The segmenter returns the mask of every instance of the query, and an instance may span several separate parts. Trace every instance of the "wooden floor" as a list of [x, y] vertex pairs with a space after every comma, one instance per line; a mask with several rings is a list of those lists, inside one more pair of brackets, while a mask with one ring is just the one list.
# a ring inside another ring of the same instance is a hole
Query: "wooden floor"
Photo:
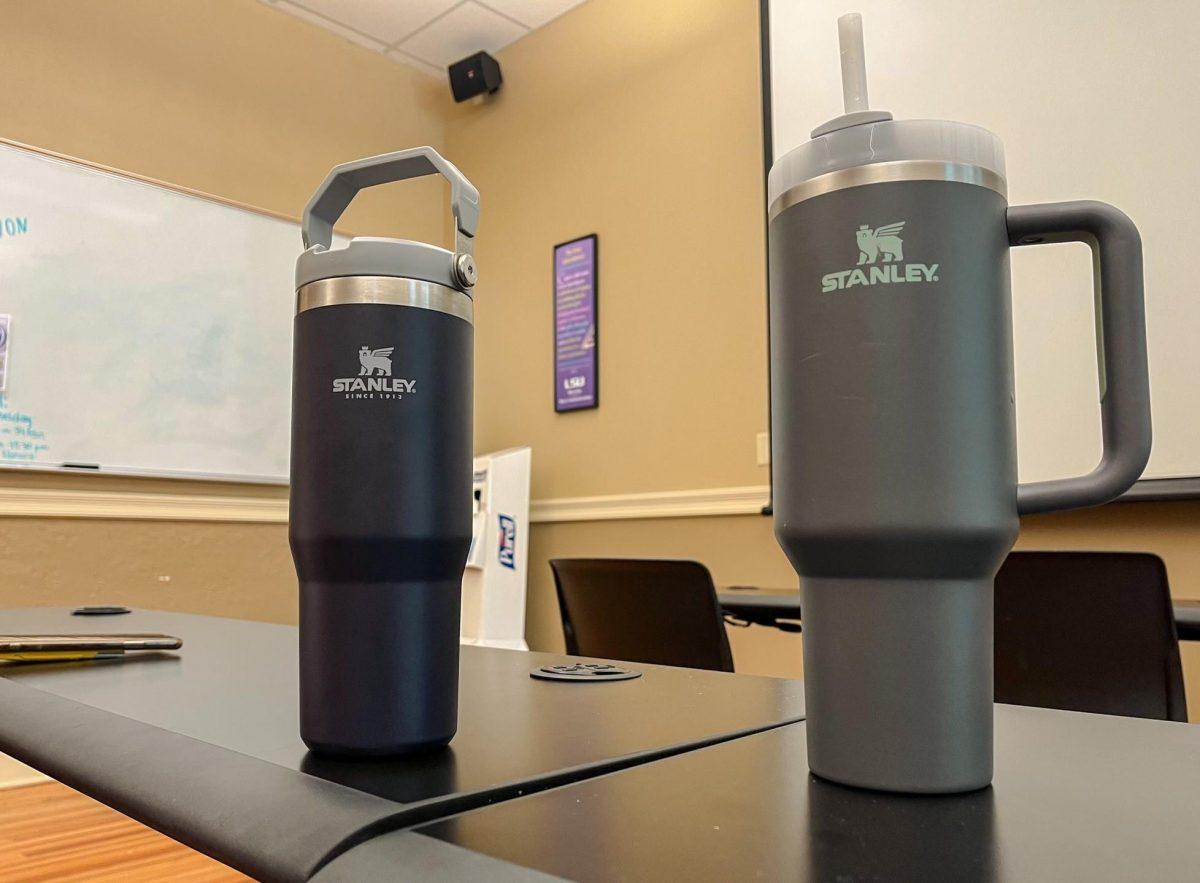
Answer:
[[91, 883], [138, 883], [142, 881], [186, 881], [192, 883], [247, 881], [247, 877], [59, 783], [47, 783], [0, 790], [0, 881], [7, 883], [46, 883], [62, 881], [87, 881]]

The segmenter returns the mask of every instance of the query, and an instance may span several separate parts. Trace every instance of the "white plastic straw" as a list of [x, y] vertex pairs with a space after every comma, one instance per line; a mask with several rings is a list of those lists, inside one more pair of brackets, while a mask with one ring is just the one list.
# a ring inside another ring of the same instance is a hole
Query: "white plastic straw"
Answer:
[[838, 24], [844, 107], [846, 113], [868, 110], [868, 102], [862, 18], [860, 13], [847, 13], [838, 18]]

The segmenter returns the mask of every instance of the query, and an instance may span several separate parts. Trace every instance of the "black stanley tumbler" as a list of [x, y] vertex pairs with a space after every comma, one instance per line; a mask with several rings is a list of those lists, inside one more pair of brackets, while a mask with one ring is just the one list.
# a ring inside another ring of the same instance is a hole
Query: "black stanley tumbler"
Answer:
[[[301, 737], [313, 751], [343, 755], [394, 755], [446, 744], [456, 735], [461, 581], [471, 536], [473, 310], [469, 293], [476, 277], [471, 249], [478, 219], [478, 193], [456, 168], [427, 146], [344, 164], [334, 168], [303, 211], [304, 252], [297, 262], [297, 312], [294, 328], [290, 541], [299, 579]], [[410, 241], [369, 237], [355, 238], [344, 248], [331, 248], [332, 227], [358, 191], [364, 187], [438, 173], [450, 180], [456, 231], [456, 251]]]

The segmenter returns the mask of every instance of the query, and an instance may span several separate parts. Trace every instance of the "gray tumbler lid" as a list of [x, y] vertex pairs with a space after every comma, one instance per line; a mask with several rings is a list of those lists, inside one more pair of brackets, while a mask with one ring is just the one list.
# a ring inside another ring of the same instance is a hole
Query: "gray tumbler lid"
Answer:
[[813, 130], [811, 140], [796, 147], [774, 162], [768, 177], [768, 207], [774, 207], [780, 197], [797, 187], [821, 176], [851, 168], [889, 163], [920, 162], [946, 165], [937, 176], [959, 181], [954, 169], [977, 170], [997, 189], [1004, 190], [1005, 171], [1003, 147], [999, 138], [981, 127], [957, 122], [934, 120], [894, 120], [889, 112], [868, 109], [861, 18], [858, 14], [848, 14], [839, 19], [844, 100], [846, 113]]
[[783, 194], [797, 185], [832, 172], [866, 165], [907, 161], [926, 161], [981, 168], [1005, 180], [1004, 147], [997, 136], [978, 126], [942, 120], [885, 120], [853, 124], [843, 128], [816, 130], [813, 138], [790, 151], [774, 163], [768, 176], [768, 205], [772, 205]]
[[[479, 193], [458, 170], [431, 147], [420, 147], [341, 164], [332, 170], [310, 200], [302, 215], [302, 236], [306, 249], [296, 261], [296, 288], [321, 279], [350, 276], [388, 276], [428, 281], [469, 293], [478, 278], [473, 256], [473, 242], [479, 218]], [[331, 248], [333, 227], [359, 190], [366, 187], [439, 173], [451, 184], [451, 204], [456, 230], [455, 251], [416, 241], [378, 237], [355, 237], [344, 248]]]

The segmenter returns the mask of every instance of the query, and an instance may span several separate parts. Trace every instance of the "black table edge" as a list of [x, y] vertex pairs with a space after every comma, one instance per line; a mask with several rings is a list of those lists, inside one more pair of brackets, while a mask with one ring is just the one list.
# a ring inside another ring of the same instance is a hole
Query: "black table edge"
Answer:
[[[510, 799], [573, 783], [801, 721], [804, 715], [572, 767], [523, 781], [403, 804], [43, 691], [0, 676], [0, 751], [215, 859], [264, 880], [304, 880], [353, 847], [383, 835]], [[319, 819], [308, 830], [318, 832], [299, 839], [293, 816], [305, 801]], [[256, 830], [253, 839], [242, 834], [247, 826]]]
[[[305, 880], [332, 855], [360, 842], [373, 826], [394, 815], [397, 804], [249, 756], [0, 678], [0, 750], [45, 774], [213, 858], [262, 880]], [[298, 824], [297, 812], [306, 817]]]

